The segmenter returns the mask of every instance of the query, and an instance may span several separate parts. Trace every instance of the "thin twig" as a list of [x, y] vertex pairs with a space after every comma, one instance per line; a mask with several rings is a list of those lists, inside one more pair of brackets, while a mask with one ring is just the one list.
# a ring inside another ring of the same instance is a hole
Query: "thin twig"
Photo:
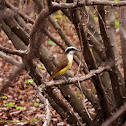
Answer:
[[42, 103], [44, 103], [46, 112], [46, 116], [45, 121], [43, 125], [44, 126], [49, 126], [51, 119], [50, 105], [49, 101], [47, 101], [49, 100], [45, 98], [42, 94], [40, 88], [38, 88], [38, 87], [35, 83], [33, 84], [32, 85], [35, 90], [36, 90], [37, 96]]
[[21, 64], [21, 63], [17, 61], [13, 58], [12, 57], [7, 55], [3, 52], [0, 52], [0, 57], [7, 62], [12, 63], [10, 64], [17, 66], [18, 68]]
[[0, 51], [2, 51], [8, 54], [11, 54], [20, 56], [24, 56], [26, 53], [26, 51], [18, 50], [14, 50], [1, 46], [0, 47]]
[[[91, 120], [93, 120], [87, 108], [86, 103], [84, 100], [84, 104], [83, 104], [86, 112], [88, 116]], [[78, 85], [79, 83], [80, 90], [82, 94], [82, 99], [84, 99], [84, 96], [83, 92], [80, 81], [78, 79]]]

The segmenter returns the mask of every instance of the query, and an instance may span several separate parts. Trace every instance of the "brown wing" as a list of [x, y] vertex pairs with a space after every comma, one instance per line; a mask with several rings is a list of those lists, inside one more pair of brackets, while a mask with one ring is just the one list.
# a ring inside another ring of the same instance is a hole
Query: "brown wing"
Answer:
[[65, 56], [64, 58], [60, 60], [54, 72], [50, 78], [49, 77], [49, 81], [56, 76], [56, 72], [57, 73], [62, 69], [67, 66], [68, 62], [67, 58]]

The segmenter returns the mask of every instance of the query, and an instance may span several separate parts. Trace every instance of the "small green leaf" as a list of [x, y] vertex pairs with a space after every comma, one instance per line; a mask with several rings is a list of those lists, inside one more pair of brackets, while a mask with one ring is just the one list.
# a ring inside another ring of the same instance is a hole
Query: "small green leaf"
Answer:
[[32, 84], [34, 82], [33, 79], [29, 79], [24, 82], [28, 84], [31, 83]]
[[1, 96], [0, 98], [3, 99], [7, 99], [7, 96]]
[[119, 27], [119, 21], [115, 21], [115, 25], [118, 29]]
[[33, 117], [30, 121], [32, 124], [33, 125], [37, 124], [37, 122], [38, 120], [34, 118]]
[[34, 106], [39, 106], [39, 103], [36, 103], [35, 101]]
[[48, 39], [48, 43], [54, 46], [56, 45], [53, 41], [49, 40]]
[[9, 104], [5, 104], [5, 106], [10, 107], [14, 107], [15, 103], [11, 102], [7, 103]]
[[120, 0], [113, 0], [117, 2], [118, 1]]
[[96, 16], [94, 16], [94, 20], [98, 20], [98, 17]]
[[6, 124], [6, 121], [4, 120], [2, 120], [3, 124]]
[[36, 67], [43, 69], [44, 71], [45, 67], [40, 65], [39, 65]]
[[17, 106], [16, 108], [17, 110], [21, 110], [25, 108], [21, 106]]

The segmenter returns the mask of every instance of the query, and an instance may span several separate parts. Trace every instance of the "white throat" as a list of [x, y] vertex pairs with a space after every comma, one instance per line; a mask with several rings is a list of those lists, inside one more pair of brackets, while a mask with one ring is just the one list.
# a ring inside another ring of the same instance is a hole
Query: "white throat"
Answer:
[[74, 51], [71, 51], [66, 55], [72, 55], [73, 57]]
[[71, 68], [71, 66], [73, 61], [73, 55], [74, 53], [75, 52], [71, 51], [67, 54], [68, 64]]

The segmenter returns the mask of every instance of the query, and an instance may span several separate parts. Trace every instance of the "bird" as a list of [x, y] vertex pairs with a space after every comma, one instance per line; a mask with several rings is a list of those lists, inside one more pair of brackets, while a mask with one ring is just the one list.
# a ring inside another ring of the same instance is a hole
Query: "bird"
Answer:
[[72, 66], [73, 60], [73, 56], [75, 51], [81, 52], [82, 51], [78, 49], [73, 46], [70, 46], [65, 49], [65, 53], [64, 57], [60, 60], [56, 67], [56, 68], [51, 76], [50, 75], [49, 81], [50, 81], [55, 77], [58, 75], [62, 75], [62, 74], [66, 73], [67, 70]]

